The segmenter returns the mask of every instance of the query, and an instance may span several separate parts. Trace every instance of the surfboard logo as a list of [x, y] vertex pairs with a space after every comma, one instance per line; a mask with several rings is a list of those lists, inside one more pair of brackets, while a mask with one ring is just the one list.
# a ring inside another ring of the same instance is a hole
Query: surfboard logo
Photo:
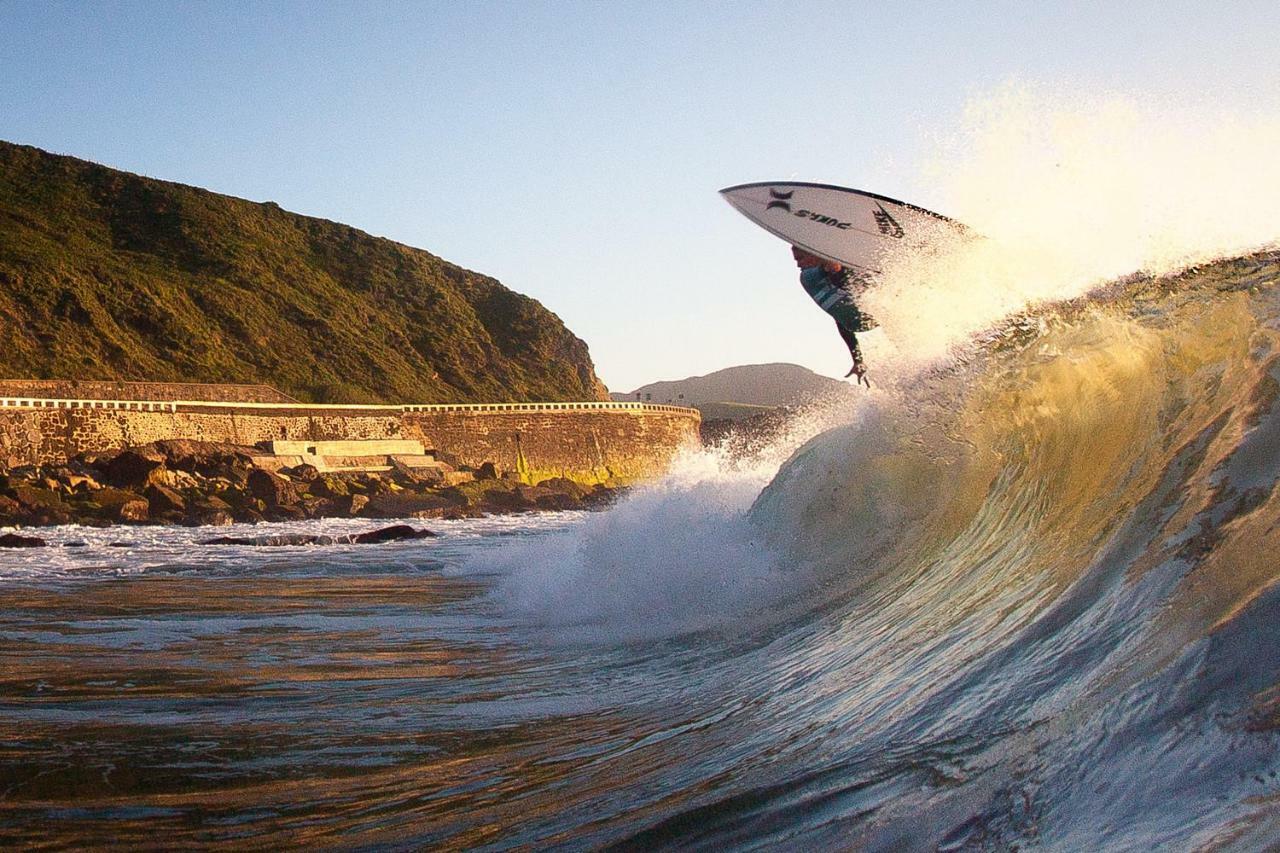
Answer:
[[900, 239], [905, 236], [905, 232], [901, 225], [897, 222], [881, 204], [877, 202], [876, 204], [877, 210], [872, 211], [880, 233], [885, 236], [896, 239]]
[[785, 192], [785, 193], [777, 191], [779, 190], [769, 189], [771, 200], [766, 207], [766, 210], [777, 208], [783, 209], [790, 213], [791, 210], [789, 201], [793, 195], [794, 191]]
[[852, 226], [852, 222], [842, 221], [827, 215], [804, 209], [792, 212], [794, 216], [808, 219], [813, 222], [843, 230], [847, 230]]

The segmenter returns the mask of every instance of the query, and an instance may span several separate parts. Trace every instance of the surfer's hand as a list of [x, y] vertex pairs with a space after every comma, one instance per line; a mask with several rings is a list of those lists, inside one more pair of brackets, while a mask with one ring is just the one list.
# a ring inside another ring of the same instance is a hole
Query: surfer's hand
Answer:
[[864, 366], [856, 363], [845, 376], [845, 378], [856, 375], [857, 377], [856, 384], [864, 385], [868, 388], [872, 387], [866, 376], [867, 371]]

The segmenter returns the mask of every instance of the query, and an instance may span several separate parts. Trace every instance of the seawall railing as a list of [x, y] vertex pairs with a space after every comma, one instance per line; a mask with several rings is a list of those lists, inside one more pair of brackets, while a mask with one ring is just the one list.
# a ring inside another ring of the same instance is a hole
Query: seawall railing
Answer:
[[139, 401], [20, 398], [0, 397], [0, 408], [44, 408], [67, 409], [95, 409], [175, 412], [179, 404], [171, 401]]
[[101, 400], [0, 397], [0, 410], [8, 408], [94, 409], [129, 411], [172, 412], [208, 409], [263, 410], [304, 413], [317, 411], [331, 413], [353, 412], [375, 414], [396, 415], [408, 412], [515, 412], [532, 413], [586, 411], [649, 413], [663, 413], [697, 415], [697, 409], [671, 405], [634, 402], [611, 402], [595, 401], [530, 403], [526, 402], [486, 403], [411, 404], [403, 405], [278, 403], [253, 402]]

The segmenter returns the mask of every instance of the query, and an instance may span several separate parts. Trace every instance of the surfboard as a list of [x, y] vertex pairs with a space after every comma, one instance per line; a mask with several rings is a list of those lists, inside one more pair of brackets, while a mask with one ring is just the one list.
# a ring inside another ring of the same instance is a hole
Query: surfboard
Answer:
[[814, 255], [871, 273], [879, 273], [882, 259], [890, 252], [919, 249], [937, 241], [972, 234], [965, 226], [947, 217], [895, 199], [859, 190], [824, 184], [797, 182], [759, 182], [739, 185], [720, 190], [726, 201], [750, 220], [776, 236]]

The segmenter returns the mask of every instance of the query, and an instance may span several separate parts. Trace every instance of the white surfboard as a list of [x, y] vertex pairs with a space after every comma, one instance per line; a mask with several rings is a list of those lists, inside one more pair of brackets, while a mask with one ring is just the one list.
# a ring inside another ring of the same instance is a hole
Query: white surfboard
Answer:
[[720, 191], [726, 200], [743, 215], [774, 235], [814, 255], [872, 273], [880, 272], [882, 258], [891, 252], [923, 248], [938, 241], [972, 233], [964, 226], [944, 216], [885, 196], [831, 185], [795, 182], [763, 182], [738, 185]]

